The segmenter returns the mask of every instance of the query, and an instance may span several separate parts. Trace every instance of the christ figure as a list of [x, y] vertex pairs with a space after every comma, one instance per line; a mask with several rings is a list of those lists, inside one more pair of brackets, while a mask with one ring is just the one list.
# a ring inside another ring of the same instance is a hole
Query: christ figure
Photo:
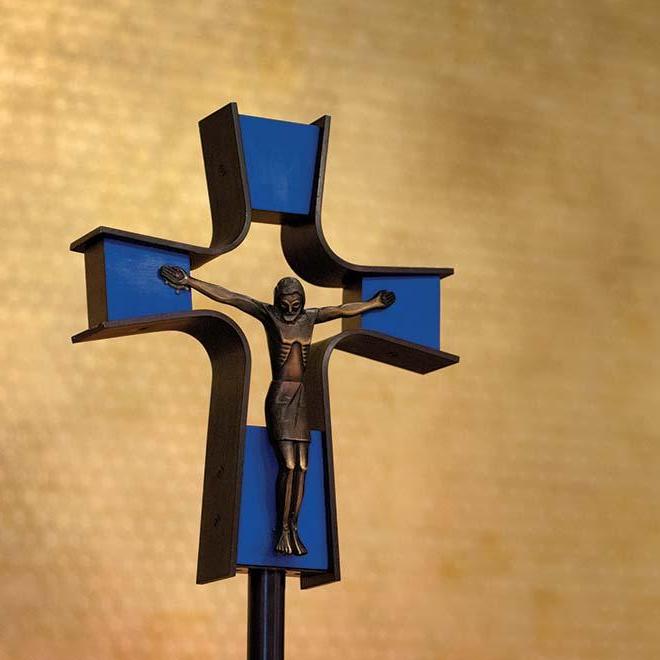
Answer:
[[213, 300], [233, 306], [261, 321], [267, 336], [272, 372], [272, 379], [265, 402], [266, 425], [279, 465], [276, 489], [277, 523], [275, 551], [287, 555], [305, 555], [307, 551], [298, 533], [298, 519], [303, 499], [305, 476], [307, 470], [310, 432], [307, 416], [303, 379], [311, 344], [314, 325], [340, 318], [355, 316], [367, 311], [386, 308], [395, 302], [394, 292], [382, 290], [367, 301], [317, 308], [305, 308], [305, 292], [299, 280], [290, 276], [281, 279], [275, 288], [273, 305], [229, 290], [221, 286], [195, 279], [178, 266], [162, 266], [158, 272], [165, 282], [176, 289], [193, 288]]

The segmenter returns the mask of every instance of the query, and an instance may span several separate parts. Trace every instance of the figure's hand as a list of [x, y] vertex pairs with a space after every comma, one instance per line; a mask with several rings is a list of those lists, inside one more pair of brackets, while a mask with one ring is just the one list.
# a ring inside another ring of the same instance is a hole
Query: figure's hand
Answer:
[[395, 302], [396, 298], [394, 292], [386, 290], [379, 290], [372, 299], [378, 304], [378, 308], [386, 308], [390, 306]]
[[175, 288], [177, 292], [189, 288], [189, 278], [187, 273], [181, 268], [177, 266], [165, 265], [159, 269], [159, 274], [166, 284]]

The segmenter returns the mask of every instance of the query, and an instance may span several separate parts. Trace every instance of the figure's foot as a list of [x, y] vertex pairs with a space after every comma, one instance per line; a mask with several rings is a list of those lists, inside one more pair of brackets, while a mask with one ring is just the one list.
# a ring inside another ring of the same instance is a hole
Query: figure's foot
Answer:
[[284, 554], [290, 555], [294, 553], [293, 547], [292, 546], [290, 530], [285, 528], [281, 533], [278, 541], [274, 550], [279, 553]]
[[293, 550], [293, 554], [300, 555], [304, 555], [308, 552], [305, 546], [302, 542], [299, 536], [297, 528], [295, 526], [291, 528], [291, 543]]

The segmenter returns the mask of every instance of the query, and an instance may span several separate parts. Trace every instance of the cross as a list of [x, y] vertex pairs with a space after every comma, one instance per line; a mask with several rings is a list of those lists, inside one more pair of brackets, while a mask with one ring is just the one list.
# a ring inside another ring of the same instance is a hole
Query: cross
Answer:
[[[89, 328], [71, 338], [74, 343], [168, 330], [184, 332], [199, 340], [213, 365], [197, 573], [198, 584], [232, 577], [238, 572], [248, 572], [248, 657], [269, 660], [283, 659], [285, 576], [299, 576], [303, 590], [340, 580], [340, 570], [327, 364], [334, 348], [423, 374], [457, 363], [459, 358], [440, 349], [440, 281], [453, 273], [453, 269], [364, 266], [347, 262], [332, 251], [322, 233], [321, 210], [330, 121], [327, 115], [309, 125], [242, 115], [232, 102], [199, 122], [213, 231], [207, 248], [100, 226], [72, 243], [71, 250], [84, 253]], [[343, 304], [330, 308], [304, 309], [304, 289], [297, 278], [285, 278], [276, 289], [272, 305], [192, 277], [191, 271], [237, 247], [245, 238], [253, 221], [281, 225], [281, 246], [288, 264], [300, 278], [316, 285], [343, 289]], [[274, 378], [266, 405], [267, 427], [246, 426], [251, 352], [244, 334], [236, 323], [218, 311], [192, 309], [191, 287], [222, 303], [233, 304], [263, 321], [269, 340]], [[333, 318], [342, 318], [342, 332], [322, 341], [311, 343], [311, 326]]]

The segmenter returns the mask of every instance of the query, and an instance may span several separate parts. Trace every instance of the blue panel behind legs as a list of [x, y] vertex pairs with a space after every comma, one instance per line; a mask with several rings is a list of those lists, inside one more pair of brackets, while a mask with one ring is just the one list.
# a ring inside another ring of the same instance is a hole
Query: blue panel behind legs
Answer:
[[362, 328], [381, 332], [402, 339], [437, 349], [440, 347], [440, 279], [436, 276], [415, 276], [379, 277], [364, 277], [362, 283], [362, 300], [368, 300], [380, 289], [393, 290], [396, 295], [396, 303], [387, 309], [368, 312], [362, 315]]
[[159, 267], [167, 264], [179, 266], [190, 272], [190, 260], [188, 255], [175, 251], [109, 238], [105, 238], [104, 243], [108, 319], [113, 321], [142, 316], [192, 310], [191, 291], [184, 291], [177, 293], [172, 287], [166, 286], [158, 274]]
[[276, 479], [279, 465], [265, 427], [247, 426], [246, 434], [237, 564], [244, 566], [267, 566], [293, 569], [326, 570], [328, 563], [327, 532], [325, 493], [323, 437], [319, 431], [312, 431], [309, 452], [309, 468], [307, 473], [304, 498], [299, 521], [300, 535], [308, 550], [308, 554], [300, 557], [283, 555], [274, 552], [276, 519]]
[[295, 214], [306, 214], [310, 212], [320, 130], [315, 126], [241, 115], [239, 119], [252, 209]]

